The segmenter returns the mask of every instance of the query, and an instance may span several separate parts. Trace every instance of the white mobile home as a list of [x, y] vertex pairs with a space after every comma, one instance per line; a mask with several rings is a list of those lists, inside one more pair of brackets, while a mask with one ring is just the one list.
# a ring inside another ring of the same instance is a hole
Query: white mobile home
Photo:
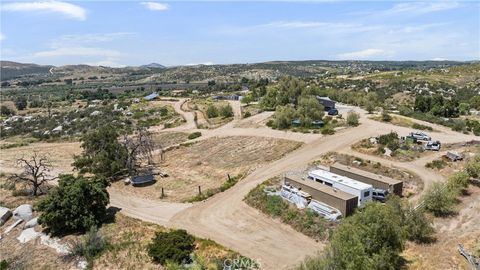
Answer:
[[372, 199], [373, 186], [359, 181], [354, 180], [350, 178], [322, 170], [313, 170], [308, 173], [308, 178], [315, 181], [325, 185], [330, 186], [337, 189], [350, 194], [354, 195], [358, 197], [358, 205], [362, 206], [365, 202], [373, 200]]

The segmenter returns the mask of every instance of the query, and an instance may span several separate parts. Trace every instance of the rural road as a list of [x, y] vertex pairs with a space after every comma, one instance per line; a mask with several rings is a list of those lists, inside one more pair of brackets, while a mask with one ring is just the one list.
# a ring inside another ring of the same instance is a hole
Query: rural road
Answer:
[[[183, 111], [182, 106], [187, 99], [183, 99], [172, 103], [176, 111], [182, 115], [186, 121], [182, 126], [158, 131], [163, 132], [180, 131], [185, 132], [202, 131], [202, 136], [196, 140], [203, 140], [214, 137], [231, 136], [250, 136], [275, 138], [303, 142], [303, 146], [280, 159], [255, 169], [249, 175], [227, 191], [217, 194], [206, 201], [193, 204], [173, 203], [139, 198], [109, 189], [111, 206], [120, 207], [123, 214], [146, 221], [177, 228], [182, 228], [199, 237], [208, 238], [259, 262], [263, 269], [285, 269], [297, 265], [308, 255], [313, 255], [323, 249], [323, 243], [317, 242], [282, 223], [267, 216], [243, 202], [245, 195], [257, 185], [268, 179], [294, 169], [305, 168], [308, 164], [327, 152], [334, 151], [352, 154], [351, 145], [362, 139], [394, 131], [403, 136], [409, 133], [411, 129], [371, 120], [365, 112], [356, 107], [339, 106], [340, 111], [344, 116], [348, 110], [355, 110], [361, 114], [361, 126], [338, 130], [334, 136], [324, 136], [317, 134], [307, 134], [269, 129], [262, 124], [272, 113], [266, 112], [244, 119], [236, 118], [230, 123], [216, 129], [196, 129], [193, 112]], [[354, 152], [353, 155], [411, 171], [419, 175], [427, 186], [436, 181], [444, 180], [442, 176], [424, 167], [425, 163], [439, 156], [440, 152], [409, 162], [399, 162]], [[441, 126], [430, 124], [437, 132], [429, 132], [433, 139], [448, 143], [464, 142], [479, 138], [472, 135], [461, 134]], [[78, 143], [71, 147], [73, 152], [78, 151]], [[2, 157], [0, 165], [5, 165]]]
[[[249, 121], [249, 119], [235, 119], [234, 122], [214, 130], [201, 130], [203, 135], [201, 140], [217, 136], [257, 136], [287, 139], [304, 142], [304, 146], [276, 161], [258, 168], [232, 188], [211, 198], [207, 201], [185, 206], [181, 204], [171, 204], [170, 208], [166, 207], [167, 203], [153, 201], [149, 202], [139, 202], [124, 196], [111, 198], [113, 206], [121, 203], [122, 210], [128, 215], [132, 213], [135, 217], [145, 220], [162, 224], [170, 227], [183, 228], [198, 236], [211, 239], [246, 256], [256, 260], [261, 264], [263, 269], [279, 269], [290, 268], [298, 264], [308, 255], [312, 255], [321, 250], [324, 245], [309, 238], [276, 220], [270, 218], [255, 209], [250, 207], [243, 202], [245, 195], [257, 185], [270, 178], [294, 169], [301, 168], [329, 151], [337, 151], [351, 154], [350, 145], [362, 139], [393, 131], [403, 134], [408, 134], [412, 129], [397, 126], [368, 119], [364, 111], [351, 107], [345, 106], [343, 112], [354, 109], [362, 114], [360, 127], [344, 129], [331, 136], [324, 136], [316, 134], [305, 134], [273, 130], [266, 127], [252, 128], [238, 128], [234, 127], [241, 121]], [[433, 155], [411, 162], [397, 162], [359, 153], [354, 154], [358, 156], [409, 170], [418, 174], [427, 186], [434, 181], [440, 181], [444, 178], [427, 169], [423, 165], [437, 155]], [[430, 132], [433, 138], [440, 140], [445, 143], [451, 143], [472, 140], [474, 136], [457, 133], [440, 126], [435, 126], [436, 132]], [[256, 116], [261, 122], [265, 116]], [[145, 207], [138, 206], [144, 203]]]

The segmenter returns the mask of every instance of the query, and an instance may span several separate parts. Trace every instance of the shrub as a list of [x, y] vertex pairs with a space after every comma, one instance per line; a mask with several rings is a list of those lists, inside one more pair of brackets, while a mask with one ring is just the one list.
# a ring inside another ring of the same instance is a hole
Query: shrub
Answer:
[[209, 105], [207, 108], [206, 113], [208, 118], [213, 118], [218, 117], [218, 109], [213, 105]]
[[449, 177], [447, 181], [447, 188], [454, 194], [460, 194], [463, 190], [467, 188], [469, 184], [469, 174], [466, 172], [457, 172]]
[[188, 139], [190, 140], [200, 137], [202, 135], [201, 132], [194, 132], [188, 135]]
[[220, 115], [224, 118], [233, 117], [234, 114], [233, 111], [232, 107], [228, 104], [225, 105], [220, 108]]
[[20, 189], [18, 190], [13, 190], [12, 192], [12, 196], [16, 197], [23, 196], [28, 196], [32, 193], [27, 189]]
[[440, 169], [444, 168], [447, 164], [445, 161], [440, 159], [441, 160], [433, 160], [433, 161], [426, 164], [425, 167], [435, 169]]
[[378, 138], [378, 143], [382, 145], [387, 145], [390, 143], [394, 142], [398, 142], [398, 134], [395, 132], [390, 132], [390, 133], [382, 135], [381, 134]]
[[251, 117], [251, 113], [248, 111], [244, 113], [244, 118], [246, 118]]
[[184, 230], [175, 230], [168, 232], [156, 232], [155, 236], [152, 241], [147, 247], [149, 256], [153, 258], [154, 261], [161, 264], [165, 264], [167, 261], [175, 263], [184, 263], [188, 261], [189, 257], [192, 252], [194, 248], [194, 237], [190, 235]]
[[353, 112], [349, 112], [346, 119], [347, 125], [352, 126], [358, 126], [359, 124], [359, 119], [360, 117], [358, 113]]
[[386, 122], [390, 122], [392, 119], [392, 117], [387, 113], [389, 112], [383, 111], [382, 116], [382, 121]]
[[102, 177], [86, 178], [81, 176], [75, 177], [72, 175], [61, 175], [59, 182], [59, 186], [53, 189], [38, 205], [38, 210], [43, 212], [38, 219], [39, 223], [47, 227], [52, 234], [75, 231], [84, 231], [89, 229], [93, 226], [99, 225], [104, 219], [106, 215], [106, 207], [109, 202], [109, 196], [106, 188], [108, 184], [107, 180]]
[[413, 241], [419, 243], [424, 243], [431, 242], [433, 235], [435, 231], [433, 227], [433, 223], [431, 219], [428, 218], [425, 214], [425, 212], [420, 209], [415, 210], [415, 209], [411, 207], [405, 211], [405, 219], [404, 221], [406, 230], [407, 238], [408, 240]]
[[412, 126], [413, 129], [422, 130], [426, 130], [433, 131], [433, 128], [429, 126], [424, 125], [416, 123], [415, 122]]
[[74, 242], [71, 247], [71, 255], [84, 257], [87, 261], [89, 265], [91, 269], [94, 259], [99, 257], [102, 253], [108, 249], [109, 243], [107, 239], [100, 233], [96, 227], [91, 227], [89, 231], [78, 241]]
[[426, 190], [425, 194], [423, 196], [423, 202], [426, 210], [432, 213], [436, 216], [445, 216], [451, 214], [453, 211], [453, 207], [455, 203], [455, 196], [446, 186], [446, 185], [438, 182], [434, 182], [430, 188]]
[[4, 116], [8, 116], [15, 115], [15, 111], [4, 105], [1, 105], [0, 108], [0, 115]]
[[24, 110], [27, 106], [27, 99], [25, 97], [22, 96], [18, 97], [15, 101], [15, 105], [18, 110]]
[[479, 178], [480, 176], [480, 155], [476, 155], [474, 159], [468, 163], [465, 169], [465, 170], [469, 175], [470, 177], [475, 178]]
[[325, 127], [321, 130], [321, 134], [326, 135], [332, 135], [336, 132], [335, 131], [332, 127]]
[[269, 214], [273, 216], [280, 216], [282, 213], [284, 209], [288, 208], [288, 203], [287, 203], [279, 196], [267, 196], [266, 205], [266, 209]]

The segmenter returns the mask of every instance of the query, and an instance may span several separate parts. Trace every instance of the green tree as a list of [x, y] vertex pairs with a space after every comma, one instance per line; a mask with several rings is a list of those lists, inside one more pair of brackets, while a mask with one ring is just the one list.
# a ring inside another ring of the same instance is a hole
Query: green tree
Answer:
[[366, 101], [365, 106], [365, 108], [369, 114], [372, 114], [375, 110], [375, 103], [372, 101]]
[[148, 254], [152, 257], [154, 261], [161, 264], [165, 264], [167, 262], [181, 263], [185, 263], [188, 259], [194, 248], [194, 237], [190, 235], [184, 230], [175, 230], [168, 232], [156, 232], [155, 236], [152, 241], [148, 246]]
[[478, 110], [480, 110], [480, 96], [477, 95], [477, 96], [472, 97], [469, 102], [471, 106], [472, 107]]
[[315, 97], [316, 96], [301, 96], [299, 99], [297, 109], [297, 114], [300, 118], [302, 122], [302, 123], [305, 127], [309, 127], [311, 123], [311, 121], [320, 120], [321, 120], [324, 115], [324, 108], [318, 101]]
[[430, 187], [425, 193], [422, 198], [424, 206], [426, 210], [432, 213], [436, 216], [443, 216], [451, 214], [453, 211], [453, 207], [455, 203], [455, 194], [450, 191], [444, 183], [434, 182]]
[[368, 203], [366, 207], [350, 217], [345, 219], [333, 234], [322, 267], [318, 269], [398, 269], [402, 262], [400, 254], [403, 250], [406, 235], [402, 226], [402, 219], [394, 208], [390, 206], [385, 206], [379, 203]]
[[109, 202], [109, 196], [107, 190], [108, 182], [105, 178], [101, 177], [86, 178], [82, 176], [76, 177], [72, 175], [61, 175], [58, 187], [55, 187], [38, 205], [38, 210], [42, 212], [39, 218], [39, 223], [47, 227], [52, 234], [57, 234], [67, 232], [85, 231], [100, 224], [106, 216], [106, 208]]
[[19, 96], [15, 101], [15, 105], [18, 110], [24, 110], [27, 106], [27, 99], [23, 96]]
[[250, 94], [245, 96], [241, 99], [241, 103], [246, 104], [247, 106], [252, 102], [255, 100], [253, 99], [252, 94], [251, 96]]
[[360, 117], [358, 113], [352, 111], [347, 114], [347, 118], [346, 119], [347, 125], [352, 126], [358, 126], [359, 124], [359, 119]]
[[465, 115], [469, 114], [470, 106], [470, 104], [466, 103], [460, 103], [459, 106], [459, 112], [461, 115]]
[[81, 155], [75, 156], [73, 166], [81, 172], [79, 173], [91, 173], [101, 175], [109, 178], [113, 178], [126, 172], [127, 153], [125, 149], [118, 141], [119, 134], [117, 133], [116, 129], [111, 126], [106, 126], [88, 133], [81, 138], [83, 151]]
[[278, 128], [279, 129], [286, 129], [290, 127], [292, 123], [292, 121], [296, 116], [296, 112], [293, 108], [293, 107], [288, 105], [286, 106], [278, 106], [275, 112], [274, 117], [274, 127]]

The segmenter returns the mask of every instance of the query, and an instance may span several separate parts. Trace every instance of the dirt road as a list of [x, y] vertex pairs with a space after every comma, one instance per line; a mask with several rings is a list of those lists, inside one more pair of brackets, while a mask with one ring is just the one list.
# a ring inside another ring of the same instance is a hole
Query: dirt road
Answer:
[[[270, 178], [294, 169], [301, 168], [329, 151], [341, 151], [351, 154], [350, 146], [362, 139], [393, 131], [403, 136], [409, 133], [411, 129], [367, 119], [365, 112], [357, 108], [344, 106], [341, 111], [356, 110], [361, 113], [361, 126], [344, 129], [331, 136], [324, 136], [317, 134], [305, 134], [272, 130], [265, 127], [252, 127], [236, 128], [234, 124], [228, 124], [215, 130], [199, 130], [203, 134], [199, 140], [217, 136], [249, 135], [287, 139], [305, 142], [304, 146], [278, 160], [258, 168], [232, 188], [211, 198], [207, 201], [194, 204], [167, 203], [133, 197], [110, 190], [111, 204], [120, 208], [124, 214], [144, 220], [168, 226], [186, 229], [195, 235], [213, 240], [246, 256], [259, 261], [264, 269], [284, 269], [296, 265], [307, 255], [312, 255], [321, 250], [323, 245], [295, 231], [290, 227], [268, 217], [243, 203], [244, 196], [258, 184]], [[427, 185], [434, 181], [440, 181], [444, 179], [432, 171], [425, 169], [424, 165], [432, 156], [427, 157], [411, 162], [395, 162], [372, 156], [366, 158], [407, 169], [418, 174]], [[476, 136], [457, 133], [445, 128], [435, 126], [436, 132], [429, 132], [433, 139], [449, 143], [473, 140]], [[175, 129], [189, 132], [197, 131], [192, 113], [183, 111], [182, 106], [185, 100], [174, 103], [174, 109], [186, 119], [186, 124]], [[260, 120], [269, 116], [269, 112], [255, 117]], [[250, 119], [236, 119], [236, 123]], [[174, 129], [165, 129], [170, 132]], [[360, 153], [354, 154], [363, 157]]]

